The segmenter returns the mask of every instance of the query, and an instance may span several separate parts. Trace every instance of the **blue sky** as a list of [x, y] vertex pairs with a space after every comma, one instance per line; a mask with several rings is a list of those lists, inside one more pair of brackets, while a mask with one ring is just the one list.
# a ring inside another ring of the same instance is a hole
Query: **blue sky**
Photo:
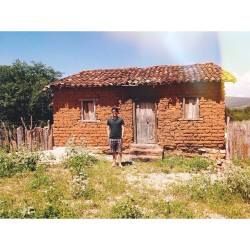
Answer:
[[59, 71], [63, 72], [63, 77], [88, 69], [131, 67], [129, 66], [144, 67], [158, 65], [181, 64], [188, 64], [204, 62], [213, 62], [219, 64], [225, 69], [236, 75], [238, 81], [236, 84], [226, 83], [226, 95], [233, 96], [250, 96], [250, 32], [210, 32], [206, 31], [180, 32], [155, 32], [83, 32], [18, 32], [11, 31], [7, 32], [0, 32], [0, 65], [9, 65], [17, 59], [28, 62], [34, 61], [43, 63]]

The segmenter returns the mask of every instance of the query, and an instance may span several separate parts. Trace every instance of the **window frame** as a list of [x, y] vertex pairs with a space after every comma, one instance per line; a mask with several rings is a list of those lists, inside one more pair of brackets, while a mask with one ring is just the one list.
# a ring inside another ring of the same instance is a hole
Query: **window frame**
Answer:
[[[199, 121], [204, 119], [200, 117], [200, 106], [199, 97], [197, 96], [186, 96], [181, 98], [183, 99], [182, 103], [182, 118], [179, 120], [189, 120], [194, 121], [192, 120], [197, 120]], [[187, 99], [192, 99], [190, 98], [195, 99], [196, 99], [196, 105], [195, 103], [196, 111], [197, 116], [195, 117], [185, 117], [185, 113], [186, 113], [185, 111], [186, 107]]]
[[[81, 103], [80, 117], [80, 121], [83, 122], [97, 122], [96, 111], [96, 99], [79, 99], [79, 100]], [[94, 107], [94, 119], [84, 119], [84, 104], [82, 103], [86, 102], [88, 102], [86, 103], [92, 102]]]

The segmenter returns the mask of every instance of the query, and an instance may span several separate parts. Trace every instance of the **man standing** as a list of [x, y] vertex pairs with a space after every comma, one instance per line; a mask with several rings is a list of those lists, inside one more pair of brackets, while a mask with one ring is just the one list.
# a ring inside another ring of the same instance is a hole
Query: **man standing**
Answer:
[[112, 114], [112, 118], [109, 118], [107, 121], [107, 133], [109, 141], [110, 149], [113, 155], [113, 160], [112, 167], [115, 167], [118, 161], [118, 166], [121, 167], [122, 167], [121, 163], [122, 159], [122, 143], [124, 132], [124, 121], [122, 118], [118, 117], [118, 109], [117, 107], [113, 107], [111, 110]]

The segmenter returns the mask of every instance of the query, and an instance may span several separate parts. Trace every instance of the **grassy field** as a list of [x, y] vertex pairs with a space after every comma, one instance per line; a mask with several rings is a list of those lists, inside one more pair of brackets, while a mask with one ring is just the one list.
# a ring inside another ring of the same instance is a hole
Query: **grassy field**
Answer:
[[213, 162], [199, 157], [188, 159], [177, 157], [169, 157], [163, 160], [148, 163], [136, 162], [132, 165], [127, 165], [122, 168], [112, 168], [109, 161], [85, 154], [81, 149], [69, 149], [67, 157], [59, 163], [55, 163], [52, 156], [40, 161], [41, 156], [37, 153], [21, 152], [8, 154], [2, 150], [0, 154], [0, 218], [125, 218], [146, 218], [151, 219], [190, 218], [250, 218], [250, 160], [236, 161], [222, 173], [218, 172]]

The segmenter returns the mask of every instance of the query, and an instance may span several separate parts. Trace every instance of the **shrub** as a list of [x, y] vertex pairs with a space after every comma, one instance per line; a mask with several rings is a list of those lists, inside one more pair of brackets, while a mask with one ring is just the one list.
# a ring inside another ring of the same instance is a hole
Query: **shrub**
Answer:
[[76, 217], [73, 211], [70, 210], [70, 208], [65, 208], [65, 206], [56, 203], [56, 204], [52, 203], [48, 203], [44, 208], [36, 209], [35, 207], [31, 206], [19, 209], [15, 208], [16, 209], [0, 209], [0, 219], [9, 219], [7, 218], [16, 219], [22, 219], [26, 218], [33, 219], [49, 219], [70, 218], [74, 218]]
[[24, 152], [19, 152], [5, 153], [1, 152], [0, 155], [0, 178], [7, 177], [9, 177], [18, 172], [21, 172], [25, 170], [30, 171], [34, 171], [37, 169], [39, 160], [39, 154], [34, 152]]
[[211, 176], [209, 174], [205, 174], [205, 175], [194, 177], [188, 184], [189, 192], [191, 199], [198, 201], [204, 200], [216, 202], [228, 202], [229, 200], [229, 193], [227, 188], [223, 180], [211, 180]]
[[112, 207], [110, 217], [113, 219], [133, 219], [142, 218], [143, 216], [143, 215], [139, 209], [138, 206], [134, 205], [132, 200], [127, 200], [125, 201], [121, 201]]
[[235, 158], [235, 159], [232, 160], [232, 161], [234, 165], [242, 167], [246, 167], [250, 166], [250, 158], [240, 159]]
[[212, 164], [212, 162], [199, 156], [196, 156], [188, 160], [188, 166], [189, 166], [191, 170], [197, 172], [203, 170], [207, 170]]
[[185, 163], [185, 159], [181, 157], [175, 156], [167, 156], [162, 160], [160, 161], [160, 165], [162, 168], [163, 172], [168, 174], [169, 173], [174, 169], [184, 170], [188, 167], [187, 166]]
[[158, 201], [155, 201], [153, 204], [155, 211], [156, 214], [159, 215], [163, 216], [165, 218], [184, 218], [188, 219], [190, 218], [194, 218], [194, 214], [192, 210], [188, 208], [187, 204], [185, 202], [177, 201], [171, 201], [169, 202], [162, 200]]
[[67, 149], [67, 153], [68, 157], [65, 161], [64, 164], [66, 168], [69, 168], [73, 176], [73, 178], [71, 184], [71, 192], [73, 197], [76, 198], [81, 197], [90, 198], [94, 192], [95, 191], [93, 188], [89, 187], [87, 177], [88, 179], [88, 175], [86, 167], [90, 166], [97, 162], [99, 160], [95, 157], [90, 155], [83, 152], [82, 152], [81, 148], [76, 147], [74, 148]]
[[18, 209], [12, 210], [8, 209], [8, 210], [1, 209], [0, 212], [0, 218], [3, 219], [8, 219], [19, 218], [23, 218], [23, 217], [22, 213], [17, 210]]
[[97, 158], [88, 154], [82, 153], [78, 154], [72, 155], [70, 157], [65, 160], [65, 167], [70, 169], [70, 170], [74, 175], [78, 175], [81, 173], [86, 174], [86, 166], [89, 166], [97, 162], [98, 161]]
[[214, 165], [212, 161], [204, 158], [200, 156], [196, 156], [192, 158], [187, 158], [175, 156], [167, 156], [160, 162], [160, 166], [162, 167], [163, 172], [168, 173], [169, 173], [174, 169], [180, 171], [193, 171], [198, 172], [202, 170], [206, 170]]
[[38, 173], [36, 174], [35, 174], [33, 179], [29, 182], [29, 188], [33, 190], [37, 189], [44, 185], [45, 186], [46, 186], [51, 184], [51, 180], [50, 176], [44, 174]]
[[244, 199], [248, 201], [250, 201], [250, 168], [242, 169], [241, 167], [235, 166], [229, 170], [227, 174], [226, 183], [228, 189], [231, 193], [238, 194]]
[[201, 176], [193, 178], [189, 183], [188, 186], [190, 190], [190, 195], [192, 199], [197, 200], [202, 200], [207, 197], [208, 190], [211, 184], [211, 181], [209, 176], [205, 175], [203, 176]]
[[42, 211], [40, 216], [38, 217], [43, 218], [56, 218], [54, 219], [60, 218], [60, 213], [61, 215], [60, 209], [58, 207], [51, 205], [53, 204], [48, 204], [44, 210]]
[[93, 195], [94, 191], [95, 190], [88, 185], [88, 181], [85, 174], [80, 173], [79, 175], [74, 176], [71, 185], [71, 192], [73, 197], [76, 198], [82, 197], [89, 198]]

